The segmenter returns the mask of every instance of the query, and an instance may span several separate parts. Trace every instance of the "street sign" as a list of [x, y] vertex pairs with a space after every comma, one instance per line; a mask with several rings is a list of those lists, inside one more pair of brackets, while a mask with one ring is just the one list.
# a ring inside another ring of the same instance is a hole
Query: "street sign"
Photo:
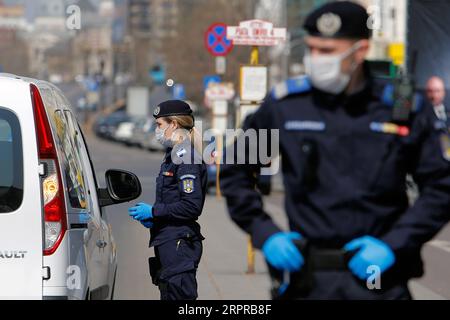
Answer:
[[226, 72], [226, 58], [222, 56], [220, 56], [215, 58], [216, 69], [216, 73], [219, 75], [224, 75]]
[[227, 27], [226, 38], [232, 41], [234, 45], [263, 46], [276, 46], [286, 41], [287, 36], [287, 32], [286, 28], [274, 28], [273, 23], [261, 20], [248, 20], [240, 23], [239, 26], [231, 26]]
[[206, 91], [206, 90], [211, 82], [216, 83], [220, 83], [221, 81], [221, 77], [218, 75], [208, 75], [203, 78], [204, 91]]
[[235, 91], [232, 83], [210, 83], [210, 84], [205, 93], [206, 98], [211, 101], [218, 101], [216, 100], [228, 101], [234, 98], [235, 94]]
[[229, 54], [233, 48], [233, 43], [226, 38], [227, 25], [222, 23], [215, 23], [209, 27], [205, 34], [205, 46], [210, 53], [214, 56], [218, 57], [219, 56], [225, 56]]
[[268, 72], [267, 67], [263, 66], [252, 66], [242, 66], [240, 74], [241, 78], [240, 83], [241, 84], [240, 91], [240, 96], [242, 101], [248, 101], [257, 102], [262, 101], [265, 97], [267, 93], [267, 78]]
[[173, 98], [176, 100], [185, 100], [186, 98], [186, 92], [185, 88], [183, 84], [175, 84], [173, 87]]

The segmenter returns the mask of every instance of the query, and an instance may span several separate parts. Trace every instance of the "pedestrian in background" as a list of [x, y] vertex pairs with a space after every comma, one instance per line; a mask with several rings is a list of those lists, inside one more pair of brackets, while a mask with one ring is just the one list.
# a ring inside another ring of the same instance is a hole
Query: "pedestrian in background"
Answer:
[[436, 76], [432, 76], [427, 82], [426, 87], [426, 95], [430, 103], [432, 104], [434, 113], [437, 119], [448, 125], [449, 116], [448, 111], [444, 103], [446, 94], [446, 91], [444, 81], [440, 78]]

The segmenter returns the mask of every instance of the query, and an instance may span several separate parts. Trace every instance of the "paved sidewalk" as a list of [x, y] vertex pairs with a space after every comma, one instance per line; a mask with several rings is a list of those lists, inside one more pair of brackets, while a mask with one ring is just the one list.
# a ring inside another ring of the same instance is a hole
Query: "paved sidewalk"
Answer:
[[266, 266], [261, 254], [257, 251], [255, 257], [256, 273], [252, 275], [246, 274], [247, 266], [247, 237], [230, 219], [227, 213], [224, 200], [217, 200], [212, 196], [207, 199], [203, 213], [199, 223], [202, 225], [202, 232], [206, 238], [204, 242], [204, 252], [198, 272], [199, 294], [199, 299], [205, 300], [220, 299], [235, 299], [239, 300], [262, 299], [269, 299], [269, 280], [266, 274]]

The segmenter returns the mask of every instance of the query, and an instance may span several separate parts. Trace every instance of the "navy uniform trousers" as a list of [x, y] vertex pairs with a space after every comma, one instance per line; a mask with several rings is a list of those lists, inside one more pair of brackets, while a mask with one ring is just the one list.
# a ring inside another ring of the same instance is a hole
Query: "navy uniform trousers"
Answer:
[[[202, 253], [202, 242], [198, 240], [193, 241], [185, 239], [169, 241], [156, 247], [155, 248], [156, 269], [159, 271], [157, 283], [159, 287], [161, 295], [161, 300], [194, 300], [198, 298], [196, 274]], [[150, 265], [150, 270], [152, 274], [152, 265]]]

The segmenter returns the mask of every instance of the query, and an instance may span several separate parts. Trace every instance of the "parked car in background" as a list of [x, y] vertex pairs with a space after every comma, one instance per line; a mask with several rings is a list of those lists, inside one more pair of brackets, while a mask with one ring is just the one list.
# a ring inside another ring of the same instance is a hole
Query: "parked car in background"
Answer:
[[141, 144], [142, 148], [146, 149], [153, 152], [156, 151], [165, 151], [165, 148], [156, 140], [155, 131], [156, 127], [156, 123], [153, 118], [152, 120], [151, 118], [151, 125], [147, 128], [149, 129], [144, 132], [142, 143]]
[[135, 119], [132, 137], [130, 142], [131, 144], [132, 145], [140, 148], [144, 148], [143, 145], [145, 142], [147, 132], [151, 129], [152, 126], [154, 121], [152, 118], [148, 117], [143, 117]]
[[107, 170], [106, 175], [107, 188], [99, 188], [86, 142], [68, 101], [57, 87], [47, 82], [0, 73], [0, 299], [113, 299], [117, 264], [116, 246], [109, 224], [103, 211], [104, 207], [133, 200], [141, 195], [141, 186], [139, 180], [134, 174], [119, 170]]
[[132, 146], [133, 133], [134, 135], [135, 122], [133, 122], [130, 118], [130, 121], [125, 121], [120, 123], [115, 131], [113, 136], [114, 140], [118, 142], [123, 143], [128, 146]]
[[106, 116], [100, 116], [97, 120], [94, 125], [94, 131], [98, 137], [113, 140], [118, 126], [122, 123], [130, 120], [130, 118], [125, 111], [118, 111]]

